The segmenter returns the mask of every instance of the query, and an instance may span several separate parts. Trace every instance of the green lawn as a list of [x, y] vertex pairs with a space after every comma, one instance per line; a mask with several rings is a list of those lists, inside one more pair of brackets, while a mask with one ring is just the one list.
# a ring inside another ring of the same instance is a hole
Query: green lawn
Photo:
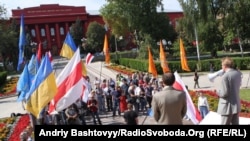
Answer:
[[240, 98], [243, 100], [250, 101], [250, 89], [241, 89], [240, 92]]

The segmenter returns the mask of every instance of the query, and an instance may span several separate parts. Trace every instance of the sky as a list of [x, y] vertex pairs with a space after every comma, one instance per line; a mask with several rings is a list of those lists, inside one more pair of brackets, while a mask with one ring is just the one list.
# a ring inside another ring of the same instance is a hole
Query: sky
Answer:
[[[97, 11], [107, 2], [104, 0], [1, 0], [0, 3], [0, 5], [7, 9], [7, 16], [11, 16], [11, 10], [13, 9], [17, 9], [17, 7], [20, 7], [21, 9], [31, 7], [36, 7], [41, 5], [39, 4], [55, 4], [71, 6], [85, 6], [87, 11]], [[179, 0], [163, 0], [164, 5], [164, 9], [167, 11], [182, 11], [182, 9], [178, 1]]]

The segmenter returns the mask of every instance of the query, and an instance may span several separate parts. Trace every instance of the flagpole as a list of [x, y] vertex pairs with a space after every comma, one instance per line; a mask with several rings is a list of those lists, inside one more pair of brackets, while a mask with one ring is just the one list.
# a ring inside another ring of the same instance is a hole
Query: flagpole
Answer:
[[101, 63], [100, 68], [101, 66], [100, 71], [100, 78], [99, 78], [101, 82], [102, 69], [102, 64], [103, 64], [101, 60]]
[[201, 70], [200, 65], [200, 55], [199, 48], [198, 37], [196, 27], [196, 25], [194, 30], [195, 30], [196, 46], [197, 52], [198, 62], [197, 69], [200, 70]]
[[196, 27], [195, 26], [195, 32], [196, 44], [197, 54], [198, 60], [200, 63], [200, 55], [199, 50], [198, 39]]

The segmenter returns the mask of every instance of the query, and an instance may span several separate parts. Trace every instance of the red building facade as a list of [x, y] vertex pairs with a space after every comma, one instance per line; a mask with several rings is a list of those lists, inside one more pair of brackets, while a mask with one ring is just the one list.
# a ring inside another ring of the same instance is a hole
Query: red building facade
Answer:
[[[105, 24], [101, 16], [97, 15], [98, 14], [92, 15], [87, 12], [85, 6], [69, 6], [54, 4], [50, 4], [46, 5], [41, 5], [37, 7], [32, 7], [21, 9], [12, 9], [12, 16], [10, 20], [16, 20], [17, 23], [20, 23], [20, 18], [23, 13], [24, 17], [24, 22], [26, 30], [30, 32], [31, 42], [39, 43], [39, 42], [43, 43], [43, 49], [46, 51], [50, 49], [53, 55], [58, 55], [65, 39], [66, 35], [69, 30], [70, 26], [75, 23], [77, 19], [81, 20], [83, 27], [84, 33], [83, 37], [84, 37], [88, 26], [91, 22], [95, 21], [101, 24]], [[173, 26], [175, 27], [176, 19], [183, 16], [183, 12], [170, 12], [172, 13], [167, 13]]]

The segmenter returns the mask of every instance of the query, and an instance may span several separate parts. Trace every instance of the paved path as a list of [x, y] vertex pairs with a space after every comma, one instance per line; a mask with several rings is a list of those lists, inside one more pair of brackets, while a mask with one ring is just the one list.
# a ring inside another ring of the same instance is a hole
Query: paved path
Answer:
[[[17, 97], [13, 97], [2, 99], [0, 99], [0, 107], [1, 111], [0, 114], [0, 118], [7, 117], [9, 117], [11, 113], [26, 113], [26, 111], [22, 108], [22, 104], [20, 102], [16, 102]], [[112, 70], [107, 69], [103, 63], [99, 62], [95, 62], [85, 67], [87, 67], [88, 76], [89, 74], [92, 80], [96, 77], [106, 78], [107, 79], [111, 78], [115, 79], [117, 72]], [[216, 78], [213, 84], [210, 82], [207, 77], [207, 73], [202, 72], [204, 73], [200, 73], [200, 77], [199, 81], [201, 89], [218, 89], [220, 85], [220, 77]], [[101, 115], [101, 119], [104, 125], [119, 124], [124, 124], [124, 122], [123, 118], [118, 116], [118, 117], [113, 118], [111, 117], [112, 113], [108, 113], [104, 115]], [[182, 79], [189, 89], [193, 89], [194, 82], [193, 79], [193, 73], [190, 73], [186, 74], [180, 74]], [[55, 60], [54, 62], [54, 66], [56, 69], [54, 70], [56, 75], [58, 75], [64, 66], [65, 64], [66, 66], [67, 60], [65, 59], [61, 59], [59, 60]], [[156, 124], [153, 118], [148, 116], [140, 115], [139, 119], [139, 123], [144, 125], [149, 124]], [[246, 84], [249, 78], [250, 71], [243, 71], [242, 88], [246, 87], [250, 88], [250, 84]], [[189, 121], [188, 121], [184, 120], [184, 124], [193, 124]], [[87, 120], [87, 124], [92, 124], [92, 120]]]

